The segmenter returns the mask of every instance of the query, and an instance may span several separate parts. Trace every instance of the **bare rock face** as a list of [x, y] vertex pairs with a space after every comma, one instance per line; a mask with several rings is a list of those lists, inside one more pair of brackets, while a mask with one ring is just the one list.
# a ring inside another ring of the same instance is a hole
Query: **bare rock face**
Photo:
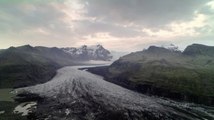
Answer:
[[101, 45], [89, 46], [83, 45], [82, 47], [78, 48], [72, 48], [74, 47], [68, 48], [62, 48], [62, 50], [66, 52], [67, 53], [68, 53], [73, 57], [77, 59], [84, 60], [99, 60], [110, 61], [112, 58], [112, 56], [110, 52]]

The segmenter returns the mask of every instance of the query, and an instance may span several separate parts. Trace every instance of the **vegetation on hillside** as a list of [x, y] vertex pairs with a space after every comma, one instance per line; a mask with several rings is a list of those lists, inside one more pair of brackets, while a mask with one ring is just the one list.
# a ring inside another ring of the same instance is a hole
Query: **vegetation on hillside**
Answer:
[[[125, 56], [114, 62], [111, 66], [107, 67], [99, 68], [92, 68], [88, 71], [102, 75], [109, 81], [119, 84], [125, 87], [139, 91], [145, 93], [167, 97], [179, 100], [191, 101], [193, 102], [214, 105], [214, 47], [206, 46], [202, 45], [195, 44], [188, 46], [184, 52], [170, 50], [165, 48], [152, 46], [146, 50], [133, 53]], [[102, 72], [105, 71], [105, 73]]]
[[61, 67], [66, 65], [70, 65], [74, 64], [72, 58], [69, 54], [67, 54], [60, 49], [56, 48], [36, 47], [32, 47], [28, 45], [24, 46], [18, 47], [17, 48], [13, 47], [5, 50], [2, 50], [0, 54], [0, 88], [10, 88], [23, 87], [40, 83], [43, 83], [49, 80], [56, 74], [56, 70]]

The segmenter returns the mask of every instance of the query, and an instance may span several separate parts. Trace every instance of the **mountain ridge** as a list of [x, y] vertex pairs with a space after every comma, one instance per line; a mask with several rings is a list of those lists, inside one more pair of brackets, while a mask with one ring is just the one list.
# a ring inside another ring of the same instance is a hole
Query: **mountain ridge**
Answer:
[[201, 55], [214, 56], [213, 52], [214, 54], [214, 48], [212, 46], [208, 46], [199, 44], [193, 44], [189, 46], [184, 50], [183, 54], [190, 55], [194, 55], [192, 56], [197, 55]]
[[[0, 88], [4, 88], [23, 87], [31, 85], [33, 85], [46, 82], [52, 78], [56, 73], [56, 70], [60, 68], [65, 66], [76, 65], [87, 64], [86, 60], [87, 61], [93, 58], [84, 59], [80, 57], [73, 56], [63, 50], [63, 49], [55, 47], [48, 48], [48, 47], [39, 46], [33, 47], [29, 45], [25, 45], [23, 46], [15, 47], [11, 47], [7, 49], [1, 50], [0, 55]], [[108, 50], [105, 49], [101, 46], [98, 47], [102, 50], [107, 51], [107, 55], [110, 54]], [[105, 55], [102, 56], [104, 56], [101, 60], [106, 60], [105, 59]], [[100, 60], [98, 56], [97, 60]], [[109, 60], [112, 57], [108, 57]]]
[[[56, 74], [56, 70], [62, 66], [74, 64], [72, 60], [68, 60], [65, 62], [59, 62], [67, 59], [62, 58], [66, 55], [61, 55], [61, 53], [63, 54], [64, 52], [60, 50], [57, 52], [60, 52], [55, 54], [50, 54], [44, 49], [38, 49], [29, 45], [24, 45], [26, 46], [15, 47], [11, 47], [8, 49], [3, 50], [0, 54], [0, 88], [22, 87], [23, 87], [40, 83], [43, 83], [49, 80]], [[54, 59], [54, 56], [59, 56], [60, 59]], [[72, 59], [71, 58], [68, 54], [67, 57], [68, 58]], [[51, 51], [51, 47], [49, 50]]]
[[[213, 76], [214, 68], [214, 58], [212, 54], [214, 54], [213, 47], [201, 45], [196, 45], [194, 44], [187, 47], [183, 52], [179, 51], [173, 51], [166, 48], [152, 46], [145, 50], [129, 54], [122, 57], [113, 63], [109, 67], [105, 67], [93, 68], [89, 69], [90, 72], [104, 76], [106, 80], [120, 85], [143, 93], [161, 96], [174, 99], [206, 104], [210, 105], [214, 105], [214, 74]], [[186, 54], [193, 51], [194, 54]], [[192, 48], [189, 50], [187, 49]]]
[[78, 48], [72, 47], [62, 48], [62, 50], [66, 52], [67, 53], [68, 53], [73, 57], [77, 59], [90, 60], [100, 60], [109, 61], [111, 60], [113, 56], [111, 55], [110, 51], [109, 51], [103, 47], [104, 46], [97, 44], [99, 45], [90, 46], [84, 45]]

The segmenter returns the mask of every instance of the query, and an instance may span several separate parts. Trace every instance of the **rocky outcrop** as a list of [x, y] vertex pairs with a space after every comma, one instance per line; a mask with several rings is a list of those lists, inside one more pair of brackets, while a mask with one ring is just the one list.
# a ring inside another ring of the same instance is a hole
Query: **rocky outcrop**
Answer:
[[82, 47], [78, 48], [62, 48], [63, 52], [64, 50], [65, 52], [70, 54], [73, 58], [81, 60], [97, 60], [110, 61], [112, 58], [112, 56], [110, 52], [101, 45], [89, 46], [83, 45]]

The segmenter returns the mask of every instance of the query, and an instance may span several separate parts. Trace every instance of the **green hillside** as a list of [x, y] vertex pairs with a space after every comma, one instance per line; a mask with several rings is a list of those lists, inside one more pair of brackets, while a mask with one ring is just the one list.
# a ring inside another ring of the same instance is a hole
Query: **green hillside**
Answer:
[[[106, 68], [94, 68], [89, 71], [103, 75], [106, 79], [110, 81], [131, 89], [134, 89], [141, 92], [171, 98], [178, 100], [192, 101], [198, 103], [210, 104], [214, 105], [214, 47], [207, 46], [196, 44], [187, 47], [184, 52], [178, 51], [173, 51], [165, 48], [152, 46], [146, 50], [133, 53], [122, 57], [116, 61], [110, 66]], [[105, 74], [100, 72], [105, 71]]]
[[9, 47], [11, 48], [5, 50], [1, 50], [0, 55], [0, 88], [6, 88], [21, 87], [38, 84], [39, 83], [43, 83], [49, 80], [56, 74], [56, 70], [61, 67], [67, 65], [73, 65], [74, 63], [71, 56], [67, 54], [60, 49], [56, 48], [36, 47], [28, 46], [30, 45], [24, 45], [26, 46], [16, 47]]

